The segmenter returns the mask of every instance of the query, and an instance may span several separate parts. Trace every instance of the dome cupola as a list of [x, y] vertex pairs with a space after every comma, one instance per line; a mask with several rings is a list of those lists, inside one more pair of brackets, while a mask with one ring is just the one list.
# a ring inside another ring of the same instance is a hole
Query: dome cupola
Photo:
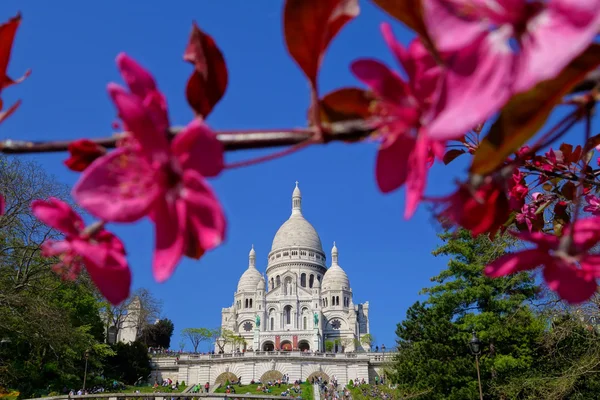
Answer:
[[335, 290], [350, 290], [350, 285], [348, 277], [344, 270], [339, 266], [338, 261], [338, 250], [334, 241], [334, 245], [332, 249], [332, 264], [325, 274], [321, 286], [323, 291], [334, 289]]
[[323, 252], [320, 238], [314, 227], [304, 217], [302, 213], [302, 197], [301, 192], [298, 186], [298, 182], [296, 182], [296, 186], [293, 192], [292, 199], [292, 212], [289, 218], [279, 229], [276, 234], [272, 243], [271, 252], [286, 248], [296, 247], [300, 247], [314, 250], [322, 253]]
[[254, 292], [261, 280], [265, 280], [261, 274], [256, 268], [256, 253], [253, 246], [249, 254], [249, 264], [248, 268], [242, 275], [238, 283], [237, 291], [240, 292], [245, 291], [249, 291]]

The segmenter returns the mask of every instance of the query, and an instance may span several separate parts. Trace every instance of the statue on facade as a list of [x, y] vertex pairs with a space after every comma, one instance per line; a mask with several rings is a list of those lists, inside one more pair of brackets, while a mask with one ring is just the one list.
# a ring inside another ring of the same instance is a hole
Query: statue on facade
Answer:
[[315, 311], [314, 316], [314, 324], [316, 328], [318, 326], [319, 318], [317, 313]]
[[257, 314], [255, 318], [255, 321], [256, 327], [260, 327], [260, 316]]

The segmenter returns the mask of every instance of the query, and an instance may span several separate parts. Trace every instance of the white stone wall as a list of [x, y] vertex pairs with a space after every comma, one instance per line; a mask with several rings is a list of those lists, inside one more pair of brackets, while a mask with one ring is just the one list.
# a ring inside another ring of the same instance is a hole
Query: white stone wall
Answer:
[[[331, 379], [335, 376], [340, 384], [345, 385], [351, 380], [360, 379], [367, 381], [374, 381], [375, 376], [383, 373], [384, 361], [379, 353], [348, 353], [342, 354], [322, 353], [278, 352], [259, 352], [252, 353], [205, 355], [181, 355], [178, 359], [174, 357], [154, 357], [152, 379], [162, 380], [168, 378], [189, 384], [204, 383], [209, 382], [212, 386], [222, 373], [230, 373], [242, 378], [242, 384], [249, 384], [253, 379], [258, 381], [264, 373], [274, 370], [289, 375], [292, 382], [299, 379], [305, 382], [311, 374], [321, 372], [326, 374]], [[387, 352], [386, 357], [388, 363], [393, 358], [393, 354]]]

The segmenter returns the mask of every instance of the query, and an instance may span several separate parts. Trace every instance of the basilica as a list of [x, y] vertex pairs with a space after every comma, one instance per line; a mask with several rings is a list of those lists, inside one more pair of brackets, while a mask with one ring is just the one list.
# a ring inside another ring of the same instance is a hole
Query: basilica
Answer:
[[302, 197], [297, 181], [292, 196], [292, 208], [290, 217], [283, 223], [275, 235], [267, 260], [265, 276], [257, 269], [255, 248], [250, 249], [248, 266], [239, 280], [232, 306], [222, 309], [221, 331], [229, 333], [216, 341], [215, 352], [250, 351], [264, 351], [355, 352], [370, 351], [364, 338], [369, 332], [369, 303], [355, 304], [349, 279], [339, 263], [339, 254], [335, 242], [332, 247], [330, 266], [327, 268], [327, 256], [323, 250], [320, 238], [315, 229], [302, 213]]

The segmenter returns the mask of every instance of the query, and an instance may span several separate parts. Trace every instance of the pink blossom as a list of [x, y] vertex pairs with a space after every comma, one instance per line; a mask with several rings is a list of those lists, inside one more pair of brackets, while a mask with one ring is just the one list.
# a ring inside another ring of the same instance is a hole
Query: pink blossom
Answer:
[[600, 200], [597, 196], [593, 195], [590, 194], [585, 197], [587, 204], [584, 208], [583, 210], [592, 214], [596, 216], [600, 215]]
[[562, 238], [549, 234], [539, 232], [529, 233], [525, 232], [512, 234], [520, 239], [535, 244], [535, 248], [504, 255], [487, 266], [484, 271], [489, 277], [498, 277], [533, 269], [543, 265], [543, 276], [549, 288], [557, 293], [562, 298], [571, 303], [580, 303], [587, 300], [596, 292], [597, 286], [596, 280], [600, 275], [600, 255], [589, 254], [589, 250], [600, 241], [600, 218], [590, 218], [577, 221], [572, 227], [566, 228]]
[[[353, 73], [364, 83], [371, 88], [378, 98], [378, 114], [387, 121], [382, 125], [379, 131], [382, 137], [382, 143], [377, 154], [376, 171], [377, 184], [382, 192], [390, 192], [406, 184], [406, 202], [405, 217], [410, 219], [422, 198], [426, 185], [428, 171], [435, 157], [442, 158], [446, 143], [430, 139], [427, 126], [435, 116], [439, 89], [441, 70], [419, 40], [414, 40], [407, 49], [396, 41], [388, 24], [382, 24], [382, 31], [384, 38], [399, 62], [403, 67], [408, 77], [406, 81], [385, 65], [376, 60], [366, 59], [355, 61], [351, 67]], [[465, 128], [462, 133], [469, 129]]]
[[529, 191], [528, 187], [526, 185], [525, 178], [523, 174], [517, 169], [512, 175], [512, 179], [508, 181], [510, 203], [511, 209], [515, 210], [519, 210], [523, 205], [525, 203], [525, 199]]
[[219, 245], [224, 239], [226, 224], [222, 209], [215, 195], [204, 177], [217, 175], [223, 168], [223, 146], [203, 121], [195, 119], [169, 142], [167, 134], [169, 123], [164, 96], [159, 92], [151, 75], [125, 54], [117, 56], [117, 63], [130, 92], [115, 84], [110, 84], [108, 89], [125, 127], [134, 139], [134, 144], [122, 147], [96, 160], [85, 170], [73, 191], [74, 198], [93, 215], [105, 221], [132, 222], [147, 216], [155, 223], [156, 243], [153, 262], [153, 272], [156, 279], [161, 282], [169, 278], [184, 254], [199, 259], [204, 252]]
[[52, 269], [67, 280], [75, 280], [83, 268], [86, 268], [92, 280], [107, 300], [114, 304], [119, 304], [129, 296], [131, 281], [131, 274], [125, 256], [125, 252], [122, 242], [113, 234], [103, 229], [97, 229], [86, 233], [84, 223], [80, 216], [66, 203], [56, 198], [51, 198], [46, 201], [40, 200], [33, 201], [31, 207], [35, 216], [46, 225], [59, 231], [65, 236], [62, 241], [48, 240], [42, 244], [42, 256], [47, 257], [58, 257], [59, 261]]
[[532, 232], [534, 222], [538, 217], [536, 213], [538, 207], [532, 204], [525, 204], [521, 209], [521, 211], [515, 215], [517, 223], [521, 224], [525, 224], [530, 232]]
[[[424, 0], [425, 22], [430, 34], [440, 52], [449, 56], [447, 62], [449, 69], [445, 85], [444, 104], [460, 105], [463, 110], [470, 110], [459, 119], [473, 126], [493, 115], [508, 99], [512, 94], [528, 90], [541, 81], [553, 78], [573, 59], [592, 43], [600, 28], [600, 0], [550, 0], [546, 1], [510, 0], [485, 1], [481, 0]], [[438, 116], [431, 127], [431, 137], [442, 140], [455, 139], [457, 118], [447, 111]]]

